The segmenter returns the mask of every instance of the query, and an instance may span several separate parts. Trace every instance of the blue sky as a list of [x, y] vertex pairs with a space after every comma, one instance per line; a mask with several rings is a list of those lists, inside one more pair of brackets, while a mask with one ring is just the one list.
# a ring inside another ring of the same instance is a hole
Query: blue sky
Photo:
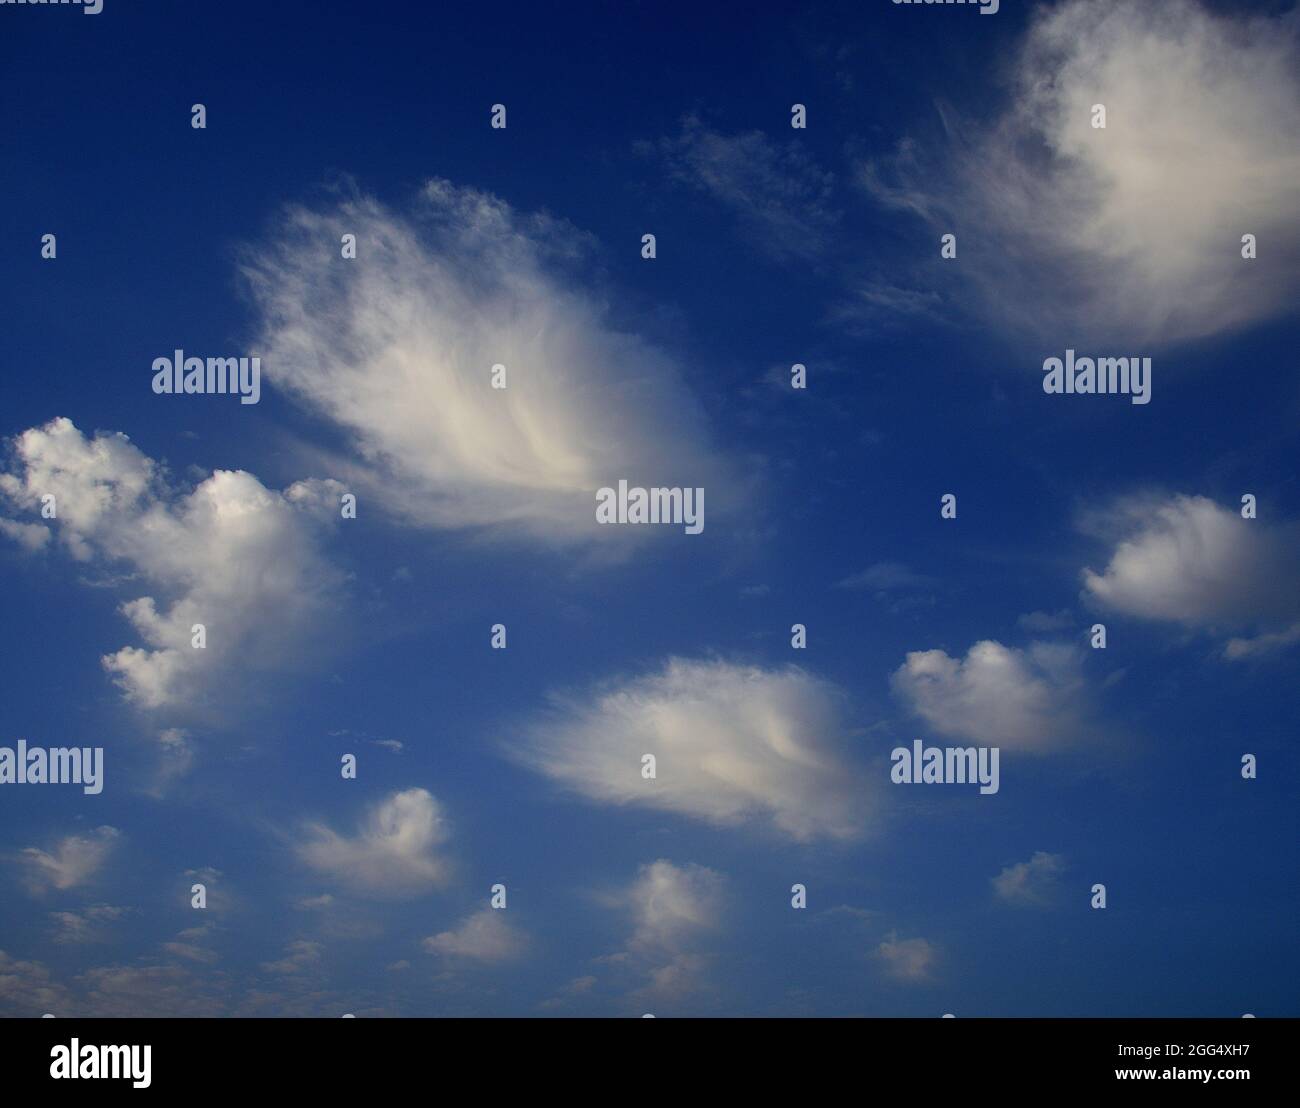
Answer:
[[[105, 1], [104, 11], [4, 6], [0, 235], [5, 293], [0, 539], [4, 613], [1, 745], [104, 747], [105, 789], [8, 784], [0, 792], [0, 1012], [12, 1015], [1163, 1015], [1297, 1015], [1296, 712], [1300, 672], [1300, 489], [1296, 486], [1297, 22], [1289, 4], [1002, 4], [999, 11], [902, 5], [507, 7], [174, 5]], [[706, 489], [704, 530], [595, 524], [595, 489], [620, 479]], [[1001, 750], [1001, 789], [890, 783], [890, 751], [915, 741]], [[262, 398], [154, 395], [151, 364], [179, 348], [197, 357], [261, 357]], [[1152, 358], [1152, 400], [1044, 393], [1042, 363], [1066, 353]], [[210, 646], [191, 650], [189, 626], [202, 619]]]

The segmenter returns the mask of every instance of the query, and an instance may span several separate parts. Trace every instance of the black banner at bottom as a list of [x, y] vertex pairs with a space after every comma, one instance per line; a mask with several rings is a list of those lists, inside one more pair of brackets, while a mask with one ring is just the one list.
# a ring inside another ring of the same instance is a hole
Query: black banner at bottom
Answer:
[[831, 1082], [843, 1092], [868, 1094], [903, 1084], [927, 1093], [1090, 1092], [1132, 1086], [1143, 1095], [1203, 1090], [1237, 1104], [1259, 1097], [1295, 1099], [1297, 1019], [1028, 1019], [696, 1020], [692, 1019], [562, 1020], [340, 1019], [120, 1020], [40, 1019], [6, 1020], [0, 1029], [0, 1064], [5, 1090], [45, 1096], [71, 1090], [95, 1099], [104, 1093], [328, 1093], [332, 1099], [410, 1085], [490, 1095], [557, 1091], [623, 1099], [629, 1089], [675, 1097], [717, 1091], [730, 1097], [757, 1087], [766, 1095], [822, 1096]]

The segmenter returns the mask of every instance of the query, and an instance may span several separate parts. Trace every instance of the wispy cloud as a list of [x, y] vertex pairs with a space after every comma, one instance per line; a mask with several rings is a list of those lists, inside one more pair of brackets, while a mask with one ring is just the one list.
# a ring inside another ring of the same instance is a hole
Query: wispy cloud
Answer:
[[633, 995], [650, 999], [675, 1000], [704, 987], [709, 958], [701, 943], [720, 926], [726, 887], [725, 877], [713, 869], [694, 864], [679, 865], [663, 859], [641, 867], [635, 880], [627, 887], [605, 898], [608, 905], [626, 911], [634, 925], [625, 951], [613, 959], [644, 980]]
[[[408, 524], [435, 529], [461, 529], [568, 544], [643, 538], [646, 528], [600, 528], [595, 521], [595, 491], [626, 478], [631, 485], [705, 487], [719, 513], [742, 496], [740, 478], [712, 447], [705, 417], [672, 356], [614, 324], [605, 301], [584, 289], [573, 264], [586, 252], [586, 236], [561, 220], [517, 212], [495, 196], [434, 179], [404, 211], [358, 194], [339, 195], [315, 210], [297, 206], [286, 212], [269, 240], [247, 250], [243, 270], [261, 314], [265, 375], [293, 398], [345, 430], [356, 457], [336, 464], [367, 499]], [[357, 259], [343, 260], [339, 244], [344, 233], [357, 236]], [[505, 366], [505, 388], [493, 388], [493, 365]]]
[[639, 144], [644, 152], [654, 152], [663, 158], [669, 177], [707, 194], [734, 215], [748, 240], [757, 251], [781, 259], [817, 259], [826, 252], [840, 218], [833, 199], [835, 176], [820, 167], [795, 139], [779, 144], [760, 131], [725, 134], [707, 126], [698, 115], [685, 116], [679, 133], [653, 144]]
[[[798, 668], [767, 669], [724, 662], [671, 658], [659, 672], [611, 681], [581, 694], [552, 697], [551, 711], [528, 724], [511, 753], [525, 764], [593, 800], [661, 809], [720, 825], [765, 824], [797, 840], [852, 837], [862, 831], [872, 803], [870, 786], [851, 756], [840, 690]], [[656, 778], [643, 777], [643, 755], [656, 758]]]
[[[964, 282], [954, 306], [973, 305], [983, 315], [1032, 335], [1056, 339], [1082, 330], [1105, 341], [1163, 342], [1228, 331], [1295, 307], [1289, 291], [1300, 274], [1300, 77], [1294, 64], [1299, 24], [1294, 11], [1279, 16], [1214, 13], [1193, 0], [1073, 0], [1037, 10], [1010, 70], [1005, 108], [986, 126], [945, 109], [938, 144], [904, 143], [894, 157], [863, 166], [862, 183], [884, 205], [913, 212], [933, 228], [935, 261]], [[938, 263], [938, 234], [955, 232], [959, 257]], [[1241, 258], [1243, 233], [1258, 236], [1258, 260]], [[1092, 127], [1092, 105], [1106, 106], [1106, 128]]]

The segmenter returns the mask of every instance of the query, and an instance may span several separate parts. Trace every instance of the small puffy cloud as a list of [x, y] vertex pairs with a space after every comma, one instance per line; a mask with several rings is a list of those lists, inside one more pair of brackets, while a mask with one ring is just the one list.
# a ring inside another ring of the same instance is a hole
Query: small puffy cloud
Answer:
[[167, 953], [182, 959], [201, 964], [211, 964], [217, 961], [219, 957], [214, 951], [191, 944], [177, 941], [162, 943], [162, 949]]
[[1165, 500], [1140, 496], [1084, 517], [1084, 527], [1114, 542], [1107, 565], [1099, 572], [1086, 568], [1082, 574], [1085, 597], [1097, 605], [1133, 616], [1195, 628], [1256, 627], [1266, 634], [1262, 640], [1237, 639], [1228, 649], [1230, 659], [1280, 648], [1296, 640], [1300, 618], [1300, 529], [1292, 524], [1270, 525], [1258, 519], [1248, 520], [1204, 497], [1179, 495]]
[[57, 1015], [68, 1010], [69, 995], [65, 986], [55, 980], [48, 968], [41, 963], [16, 959], [0, 949], [0, 1013], [11, 1016], [41, 1016], [48, 1012]]
[[[705, 418], [674, 359], [645, 340], [618, 327], [601, 298], [584, 290], [571, 273], [586, 244], [582, 233], [553, 218], [521, 214], [491, 195], [434, 179], [405, 210], [392, 209], [365, 195], [338, 195], [317, 210], [297, 206], [284, 214], [270, 240], [247, 250], [243, 271], [262, 316], [263, 372], [275, 385], [346, 432], [357, 460], [341, 466], [351, 486], [408, 523], [434, 529], [476, 529], [564, 544], [641, 538], [647, 528], [600, 527], [595, 520], [595, 492], [626, 478], [631, 486], [705, 486], [711, 511], [740, 494], [740, 481], [711, 448]], [[339, 244], [344, 233], [357, 236], [357, 258], [342, 262]], [[492, 388], [492, 366], [506, 366], [506, 388]]]
[[296, 940], [286, 945], [283, 959], [264, 963], [260, 967], [265, 972], [280, 975], [298, 975], [320, 962], [324, 948], [321, 943], [305, 940]]
[[307, 911], [316, 911], [329, 908], [335, 901], [333, 895], [327, 893], [312, 897], [305, 897], [298, 899], [295, 906], [300, 910]]
[[819, 168], [794, 139], [782, 146], [758, 130], [728, 135], [709, 128], [695, 114], [684, 117], [679, 133], [656, 144], [638, 144], [642, 153], [655, 153], [663, 158], [670, 178], [704, 192], [731, 212], [758, 250], [780, 259], [817, 259], [832, 241], [839, 218], [833, 202], [834, 175]]
[[423, 788], [413, 788], [394, 793], [372, 810], [354, 836], [341, 835], [320, 823], [307, 824], [295, 851], [301, 861], [316, 872], [330, 876], [362, 894], [384, 897], [417, 895], [444, 884], [449, 876], [449, 863], [436, 852], [450, 834], [440, 806], [433, 796]]
[[65, 911], [51, 912], [50, 917], [55, 926], [53, 941], [60, 944], [77, 945], [105, 941], [108, 926], [130, 915], [133, 910], [99, 903], [77, 911]]
[[964, 658], [955, 658], [938, 649], [908, 653], [904, 664], [891, 676], [892, 691], [938, 734], [1012, 749], [1039, 750], [1078, 736], [1082, 730], [1082, 652], [1067, 644], [1039, 642], [1022, 651], [987, 639], [971, 646]]
[[41, 524], [22, 523], [0, 517], [0, 533], [17, 543], [28, 551], [33, 552], [43, 549], [51, 538], [49, 528]]
[[[259, 672], [292, 669], [331, 609], [344, 577], [323, 555], [309, 512], [297, 508], [293, 497], [267, 489], [249, 472], [218, 470], [187, 494], [168, 487], [162, 469], [121, 435], [99, 432], [88, 438], [64, 417], [21, 433], [13, 442], [14, 470], [0, 474], [0, 499], [36, 511], [44, 494], [55, 496], [57, 541], [77, 560], [112, 570], [124, 565], [158, 591], [123, 603], [121, 610], [145, 645], [127, 646], [103, 658], [103, 664], [130, 702], [145, 710], [192, 708], [204, 703], [207, 690], [236, 670], [246, 679]], [[206, 628], [206, 648], [192, 647], [192, 627], [199, 623]], [[166, 772], [173, 776], [183, 744], [172, 744]]]
[[937, 949], [925, 938], [898, 939], [896, 933], [892, 933], [875, 949], [875, 955], [882, 963], [887, 975], [899, 981], [915, 983], [928, 980], [937, 958]]
[[624, 951], [601, 960], [632, 975], [640, 984], [632, 995], [641, 998], [675, 999], [704, 987], [710, 959], [700, 944], [720, 927], [725, 900], [725, 878], [717, 871], [695, 864], [680, 865], [661, 859], [641, 867], [631, 885], [603, 897], [604, 904], [627, 913], [633, 928]]
[[25, 848], [19, 854], [29, 888], [38, 896], [52, 889], [65, 890], [85, 885], [102, 868], [121, 836], [121, 831], [105, 824], [86, 835], [71, 835], [63, 838], [49, 851], [34, 847]]
[[723, 879], [717, 871], [694, 864], [680, 865], [662, 859], [641, 868], [635, 881], [620, 894], [615, 895], [609, 903], [624, 907], [633, 918], [635, 929], [629, 943], [632, 949], [647, 951], [676, 950], [697, 934], [715, 929], [719, 925], [722, 907]]
[[[871, 789], [853, 761], [837, 688], [793, 666], [773, 670], [729, 663], [671, 658], [660, 672], [613, 681], [578, 696], [553, 696], [551, 711], [525, 728], [523, 739], [511, 751], [521, 762], [591, 799], [611, 804], [639, 804], [730, 827], [750, 822], [766, 824], [795, 839], [849, 838], [862, 831]], [[644, 754], [656, 756], [656, 779], [641, 776]]]
[[215, 963], [219, 958], [218, 953], [205, 944], [212, 938], [217, 929], [215, 923], [210, 920], [196, 926], [185, 929], [178, 933], [173, 940], [162, 944], [163, 951], [183, 961], [203, 965]]
[[1013, 905], [1023, 907], [1045, 907], [1053, 902], [1059, 891], [1058, 881], [1066, 866], [1064, 856], [1037, 850], [1028, 861], [1014, 864], [1003, 869], [991, 882], [996, 893], [1001, 899]]
[[524, 954], [528, 946], [526, 934], [506, 922], [504, 910], [485, 908], [465, 918], [454, 930], [439, 933], [423, 940], [423, 948], [430, 953], [484, 963], [494, 963], [515, 960]]
[[[1291, 309], [1300, 260], [1300, 80], [1295, 13], [1220, 12], [1192, 0], [1068, 0], [1037, 9], [1007, 71], [1004, 105], [985, 126], [941, 105], [942, 134], [937, 142], [906, 140], [895, 157], [864, 165], [862, 182], [881, 203], [922, 217], [936, 233], [956, 233], [961, 260], [941, 276], [965, 282], [952, 298], [1044, 341], [1085, 332], [1104, 341], [1170, 342], [1228, 331]], [[1241, 237], [1257, 235], [1258, 260], [1243, 261]], [[1107, 109], [1105, 129], [1091, 126], [1095, 103]]]

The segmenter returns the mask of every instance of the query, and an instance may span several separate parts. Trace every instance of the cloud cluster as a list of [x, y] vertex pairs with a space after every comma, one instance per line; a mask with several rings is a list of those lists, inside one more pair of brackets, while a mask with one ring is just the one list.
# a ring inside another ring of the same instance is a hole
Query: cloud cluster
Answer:
[[1023, 650], [985, 639], [971, 646], [964, 658], [955, 658], [939, 649], [907, 653], [905, 662], [891, 677], [893, 692], [938, 734], [995, 746], [1032, 751], [1042, 750], [1079, 736], [1083, 728], [1083, 687], [1081, 652], [1075, 646], [1037, 641]]
[[[958, 266], [968, 292], [986, 315], [1060, 345], [1064, 334], [1142, 343], [1192, 338], [1226, 331], [1293, 308], [1292, 288], [1300, 267], [1300, 75], [1295, 64], [1300, 19], [1294, 11], [1277, 15], [1219, 14], [1192, 0], [1069, 0], [1037, 11], [1009, 73], [1008, 105], [984, 127], [944, 110], [946, 139], [939, 154], [925, 155], [917, 142], [905, 142], [894, 159], [864, 166], [863, 182], [882, 203], [918, 214], [938, 233], [958, 235]], [[1241, 237], [1257, 236], [1258, 259], [1243, 261]], [[1091, 126], [1095, 104], [1106, 106], [1106, 128]]]
[[[22, 433], [12, 442], [14, 470], [0, 474], [0, 499], [16, 507], [39, 511], [44, 497], [53, 495], [58, 541], [75, 560], [116, 570], [123, 566], [158, 592], [124, 602], [121, 609], [146, 645], [125, 647], [103, 658], [103, 664], [130, 702], [146, 711], [200, 706], [222, 678], [237, 670], [245, 674], [290, 669], [335, 606], [332, 598], [345, 578], [322, 554], [312, 511], [300, 505], [319, 493], [320, 482], [303, 482], [282, 494], [266, 488], [249, 472], [218, 470], [188, 493], [169, 488], [161, 467], [120, 434], [100, 432], [89, 438], [64, 417]], [[193, 625], [204, 624], [206, 647], [193, 647]], [[173, 754], [185, 744], [163, 741]]]
[[[751, 822], [765, 824], [801, 842], [823, 837], [847, 839], [863, 831], [871, 789], [854, 762], [842, 716], [841, 694], [835, 687], [798, 668], [766, 669], [720, 661], [671, 658], [659, 672], [612, 681], [580, 695], [554, 697], [550, 713], [530, 723], [511, 752], [527, 765], [591, 799], [611, 804], [637, 804], [728, 826]], [[644, 778], [642, 758], [649, 753], [656, 758], [656, 778]]]
[[[630, 485], [707, 487], [711, 511], [723, 509], [740, 485], [710, 448], [705, 419], [676, 362], [655, 346], [613, 325], [606, 306], [570, 275], [585, 236], [553, 218], [523, 215], [488, 194], [434, 179], [409, 209], [400, 212], [364, 195], [339, 195], [316, 211], [299, 206], [286, 213], [271, 240], [248, 250], [242, 269], [262, 317], [263, 371], [273, 383], [344, 431], [360, 460], [342, 472], [407, 523], [430, 528], [476, 528], [563, 544], [610, 539], [629, 530], [595, 525], [595, 491], [626, 478]], [[340, 241], [345, 234], [356, 235], [356, 259], [341, 258]], [[505, 388], [493, 388], [493, 365], [505, 366]]]

